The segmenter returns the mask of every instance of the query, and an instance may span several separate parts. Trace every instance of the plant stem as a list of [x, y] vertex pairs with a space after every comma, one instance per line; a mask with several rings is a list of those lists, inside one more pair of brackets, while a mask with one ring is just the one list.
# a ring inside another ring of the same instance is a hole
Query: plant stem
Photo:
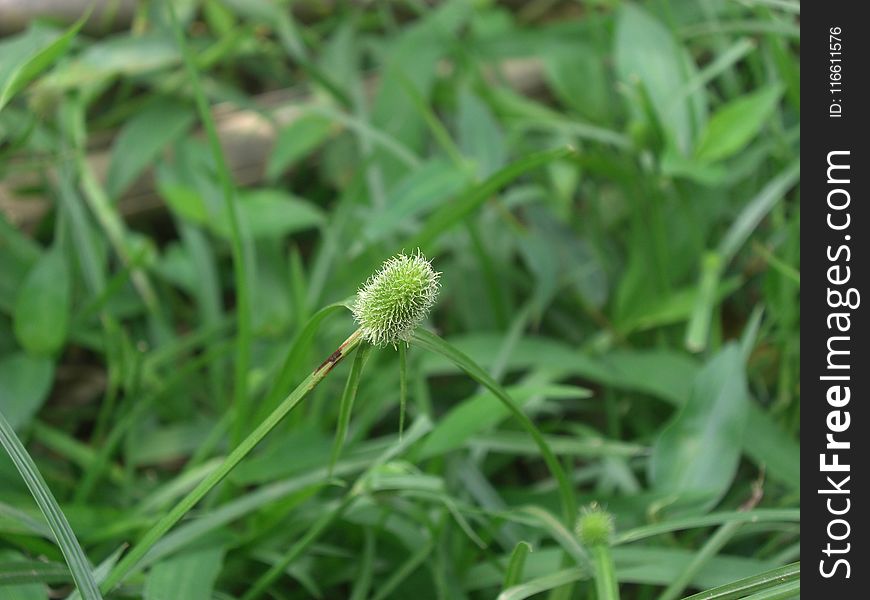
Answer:
[[407, 377], [407, 348], [404, 343], [400, 343], [398, 347], [399, 361], [400, 387], [400, 405], [399, 428], [399, 439], [403, 436], [406, 409], [408, 392]]
[[595, 577], [597, 597], [598, 600], [619, 600], [619, 590], [613, 561], [611, 555], [609, 546], [605, 544], [598, 544], [591, 548], [596, 568]]
[[201, 83], [199, 73], [175, 11], [174, 3], [170, 1], [165, 3], [169, 16], [175, 40], [182, 57], [201, 122], [205, 132], [215, 165], [216, 174], [220, 184], [230, 228], [230, 246], [236, 291], [237, 339], [234, 366], [234, 382], [232, 408], [235, 412], [232, 440], [235, 444], [241, 436], [245, 422], [242, 406], [247, 399], [247, 380], [250, 362], [252, 335], [250, 300], [250, 283], [248, 279], [245, 247], [247, 241], [238, 212], [235, 186], [223, 152], [214, 119]]
[[261, 422], [230, 454], [227, 458], [169, 512], [149, 529], [141, 539], [131, 550], [111, 571], [100, 588], [106, 594], [125, 578], [152, 547], [163, 536], [256, 447], [259, 442], [313, 389], [325, 378], [335, 365], [355, 350], [362, 340], [361, 331], [356, 330], [318, 367], [299, 384], [266, 419]]

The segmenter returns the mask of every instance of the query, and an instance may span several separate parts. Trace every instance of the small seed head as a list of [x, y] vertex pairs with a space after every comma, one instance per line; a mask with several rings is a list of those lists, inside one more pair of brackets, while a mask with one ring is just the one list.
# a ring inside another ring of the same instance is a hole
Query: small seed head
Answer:
[[407, 255], [401, 253], [387, 260], [378, 272], [372, 275], [358, 292], [352, 311], [366, 341], [376, 346], [396, 345], [400, 342], [408, 342], [413, 331], [428, 314], [437, 297], [440, 273], [434, 271], [430, 263], [418, 250], [415, 254]]
[[614, 530], [614, 524], [612, 515], [603, 509], [596, 503], [593, 503], [582, 509], [576, 525], [575, 531], [582, 544], [590, 547], [598, 545], [608, 545]]

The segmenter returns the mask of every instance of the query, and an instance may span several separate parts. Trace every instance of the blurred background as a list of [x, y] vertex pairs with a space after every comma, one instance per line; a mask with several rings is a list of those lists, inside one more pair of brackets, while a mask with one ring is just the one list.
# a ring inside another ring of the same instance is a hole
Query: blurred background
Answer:
[[[210, 469], [355, 328], [348, 310], [324, 308], [347, 300], [383, 260], [401, 250], [422, 250], [443, 274], [440, 300], [426, 325], [473, 358], [521, 404], [564, 464], [580, 504], [596, 501], [615, 515], [614, 561], [623, 599], [679, 598], [799, 559], [799, 288], [800, 4], [794, 0], [512, 1], [350, 1], [186, 0], [173, 3], [186, 45], [180, 46], [164, 2], [80, 2], [0, 0], [0, 411], [30, 452], [94, 565], [108, 564]], [[331, 478], [328, 469], [348, 365], [342, 365], [185, 521], [163, 540], [113, 597], [206, 599], [239, 597], [317, 523], [328, 522], [284, 569], [264, 598], [495, 598], [504, 587], [508, 559], [520, 541], [533, 547], [517, 580], [578, 598], [595, 598], [589, 572], [563, 563], [564, 538], [523, 506], [558, 514], [556, 487], [533, 443], [493, 398], [445, 360], [410, 347], [408, 429], [399, 443], [399, 364], [393, 348], [375, 352], [363, 373], [344, 448]], [[0, 452], [0, 598], [63, 598], [72, 588], [63, 560], [14, 464]], [[35, 576], [4, 579], [3, 562], [35, 566]], [[194, 100], [201, 87], [215, 126], [209, 136]], [[341, 504], [354, 483], [365, 491], [350, 507]], [[750, 511], [755, 521], [717, 517]], [[710, 515], [706, 526], [683, 523]]]

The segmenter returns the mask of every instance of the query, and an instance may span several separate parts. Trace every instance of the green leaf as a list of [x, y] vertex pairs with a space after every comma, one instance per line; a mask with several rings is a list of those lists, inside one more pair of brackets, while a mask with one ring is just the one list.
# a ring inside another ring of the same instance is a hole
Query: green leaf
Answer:
[[353, 404], [357, 393], [362, 372], [371, 353], [372, 345], [364, 344], [357, 352], [351, 367], [340, 402], [338, 422], [328, 470], [331, 475], [340, 455], [349, 427]]
[[412, 342], [418, 346], [445, 357], [479, 383], [491, 391], [519, 422], [536, 443], [548, 468], [558, 485], [564, 521], [572, 525], [576, 515], [576, 504], [573, 489], [555, 455], [536, 426], [515, 402], [491, 376], [467, 356], [450, 344], [431, 332], [419, 328], [412, 334]]
[[467, 178], [452, 165], [439, 160], [433, 160], [401, 179], [391, 190], [387, 196], [383, 210], [373, 211], [363, 228], [362, 235], [367, 242], [381, 239], [406, 227], [409, 221], [422, 214], [449, 204], [450, 198], [461, 189]]
[[333, 131], [333, 125], [330, 120], [320, 115], [312, 114], [307, 114], [301, 116], [280, 131], [274, 147], [269, 157], [266, 169], [266, 178], [271, 181], [275, 179], [301, 159], [308, 155], [325, 141]]
[[749, 405], [745, 370], [739, 346], [732, 342], [727, 345], [708, 362], [695, 377], [688, 400], [659, 436], [654, 445], [649, 467], [650, 479], [655, 489], [670, 496], [678, 509], [709, 510], [727, 490], [736, 472], [741, 452]]
[[[420, 456], [424, 458], [440, 455], [463, 446], [472, 437], [493, 427], [510, 415], [510, 411], [492, 393], [484, 392], [468, 399], [451, 408], [438, 422], [432, 432], [424, 442], [420, 450]], [[565, 400], [591, 397], [591, 392], [582, 388], [572, 386], [541, 383], [520, 385], [509, 388], [509, 393], [519, 406], [525, 405], [531, 398], [538, 396], [550, 399]]]
[[[276, 189], [240, 190], [237, 205], [240, 220], [245, 226], [250, 236], [255, 239], [279, 237], [318, 226], [323, 222], [323, 213], [313, 205], [286, 192]], [[230, 220], [225, 210], [213, 225], [218, 233], [227, 238], [231, 237]]]
[[0, 444], [8, 454], [45, 517], [66, 561], [76, 585], [84, 600], [102, 600], [101, 596], [93, 576], [89, 562], [66, 518], [30, 456], [12, 429], [2, 412], [0, 412]]
[[[639, 82], [663, 130], [683, 154], [689, 154], [695, 137], [694, 133], [706, 116], [704, 105], [697, 100], [701, 95], [685, 96], [678, 95], [695, 72], [695, 68], [685, 51], [675, 40], [669, 31], [655, 18], [637, 5], [626, 3], [620, 10], [617, 22], [615, 49], [617, 71], [623, 82], [631, 86]], [[643, 114], [643, 107], [636, 107], [635, 112]]]
[[75, 36], [85, 20], [85, 15], [62, 34], [54, 30], [39, 26], [33, 26], [26, 32], [0, 43], [0, 112], [12, 97], [57, 59], [66, 52], [70, 42]]
[[46, 357], [34, 357], [20, 352], [0, 358], [0, 411], [4, 414], [13, 429], [18, 429], [29, 422], [41, 407], [47, 397], [52, 385], [54, 374], [54, 362]]
[[576, 111], [586, 118], [598, 123], [606, 123], [611, 110], [612, 82], [608, 80], [605, 57], [592, 45], [585, 43], [577, 43], [563, 50], [547, 53], [544, 57], [545, 73], [550, 84], [562, 104]]
[[155, 160], [166, 146], [189, 128], [195, 116], [191, 108], [180, 102], [166, 98], [157, 98], [124, 124], [113, 145], [106, 181], [106, 190], [111, 197], [116, 198]]
[[687, 597], [685, 600], [737, 600], [746, 598], [753, 594], [774, 589], [780, 586], [800, 581], [800, 561], [785, 566], [772, 569], [751, 577], [746, 578]]
[[572, 582], [584, 580], [588, 578], [588, 574], [582, 569], [578, 568], [570, 568], [561, 570], [534, 579], [522, 584], [514, 586], [503, 591], [497, 598], [497, 600], [522, 600], [536, 595], [549, 590], [554, 590]]
[[[9, 592], [9, 586], [18, 586], [23, 584], [46, 583], [54, 584], [70, 582], [70, 576], [69, 571], [63, 563], [45, 562], [38, 560], [29, 560], [23, 559], [9, 560], [3, 557], [0, 561], [0, 588], [3, 588], [5, 595]], [[14, 593], [10, 596], [3, 595], [4, 599], [16, 597]], [[33, 587], [41, 589], [41, 585]], [[43, 598], [47, 596], [43, 594]]]
[[732, 156], [744, 148], [750, 141], [756, 137], [775, 110], [783, 90], [780, 85], [772, 85], [730, 101], [714, 113], [700, 137], [696, 151], [696, 158], [702, 161], [713, 162]]
[[37, 355], [51, 355], [63, 347], [66, 338], [70, 314], [70, 278], [67, 266], [62, 253], [55, 249], [46, 253], [37, 261], [28, 274], [17, 297], [14, 313], [14, 332], [21, 346], [30, 353]]
[[470, 188], [453, 201], [445, 204], [429, 216], [422, 230], [407, 247], [417, 247], [426, 250], [426, 246], [432, 242], [443, 232], [460, 222], [505, 186], [527, 172], [563, 158], [576, 155], [572, 148], [558, 148], [531, 154], [506, 166], [481, 183]]
[[146, 581], [144, 596], [145, 600], [175, 600], [181, 598], [188, 600], [211, 600], [214, 584], [220, 571], [223, 560], [223, 550], [219, 548], [210, 548], [200, 551], [174, 556], [155, 565], [151, 570]]
[[93, 43], [75, 59], [55, 70], [42, 80], [47, 87], [61, 91], [67, 89], [75, 89], [101, 83], [117, 75], [124, 75], [132, 77], [157, 70], [179, 62], [179, 55], [170, 36], [162, 31], [154, 31], [139, 35], [119, 34]]
[[202, 196], [193, 188], [184, 184], [161, 181], [157, 182], [160, 194], [169, 206], [171, 210], [184, 219], [194, 224], [203, 225], [209, 222], [209, 211]]
[[473, 159], [476, 165], [478, 177], [487, 177], [504, 166], [507, 159], [507, 147], [501, 127], [489, 107], [476, 95], [470, 89], [464, 88], [460, 93], [458, 103], [457, 129], [459, 146], [466, 157]]
[[517, 584], [522, 580], [524, 566], [526, 558], [532, 550], [531, 546], [528, 542], [520, 541], [515, 546], [510, 558], [505, 574], [505, 578], [503, 584], [503, 588], [508, 588]]

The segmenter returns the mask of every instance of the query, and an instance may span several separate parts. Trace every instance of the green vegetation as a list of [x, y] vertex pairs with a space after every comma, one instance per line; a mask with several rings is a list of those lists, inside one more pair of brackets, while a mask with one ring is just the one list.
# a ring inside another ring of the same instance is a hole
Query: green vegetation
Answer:
[[109, 32], [104, 14], [61, 25], [46, 18], [0, 40], [0, 447], [0, 599], [142, 598], [146, 600], [439, 599], [666, 600], [798, 597], [800, 590], [799, 451], [799, 3], [793, 0], [446, 2], [334, 3], [206, 0], [139, 3], [126, 29]]

